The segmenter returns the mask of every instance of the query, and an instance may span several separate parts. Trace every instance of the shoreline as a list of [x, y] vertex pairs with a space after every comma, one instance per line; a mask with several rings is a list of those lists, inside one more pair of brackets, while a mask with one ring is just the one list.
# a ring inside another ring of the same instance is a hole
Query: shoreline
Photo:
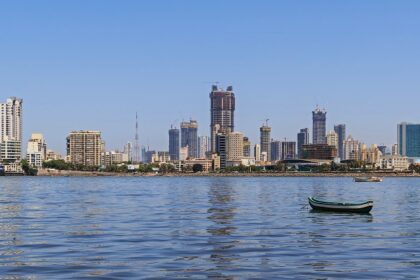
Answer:
[[157, 173], [122, 173], [102, 172], [80, 171], [58, 170], [46, 170], [40, 169], [37, 176], [42, 177], [362, 177], [366, 176], [387, 177], [420, 177], [420, 173], [396, 172], [357, 172], [341, 173], [329, 172], [323, 173], [289, 172], [278, 172], [250, 173], [169, 173], [163, 174]]

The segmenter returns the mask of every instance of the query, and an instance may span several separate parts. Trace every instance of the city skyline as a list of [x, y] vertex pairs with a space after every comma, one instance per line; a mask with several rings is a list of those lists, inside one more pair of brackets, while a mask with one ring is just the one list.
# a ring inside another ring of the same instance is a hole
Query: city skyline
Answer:
[[420, 40], [417, 34], [420, 21], [414, 12], [420, 4], [413, 1], [398, 3], [373, 1], [368, 3], [307, 2], [304, 6], [293, 2], [268, 1], [263, 4], [238, 1], [205, 3], [157, 1], [153, 3], [128, 2], [117, 10], [112, 2], [104, 3], [93, 1], [85, 3], [78, 1], [59, 3], [46, 1], [42, 3], [26, 3], [25, 8], [15, 2], [3, 3], [0, 13], [0, 29], [4, 43], [0, 47], [2, 55], [0, 92], [3, 100], [11, 96], [17, 96], [24, 99], [24, 144], [34, 132], [42, 132], [50, 148], [65, 154], [65, 137], [70, 130], [100, 130], [108, 149], [122, 149], [123, 145], [134, 138], [134, 114], [139, 111], [140, 144], [158, 150], [167, 150], [167, 128], [184, 120], [195, 119], [201, 125], [197, 134], [210, 136], [206, 125], [210, 123], [208, 108], [209, 87], [218, 80], [223, 88], [233, 84], [236, 98], [235, 130], [242, 132], [254, 143], [258, 142], [260, 121], [269, 118], [273, 139], [295, 139], [299, 128], [311, 127], [310, 111], [318, 104], [328, 111], [327, 132], [336, 124], [346, 124], [347, 133], [368, 144], [375, 143], [390, 146], [396, 142], [396, 125], [404, 121], [417, 123], [416, 106], [420, 100], [417, 78]]

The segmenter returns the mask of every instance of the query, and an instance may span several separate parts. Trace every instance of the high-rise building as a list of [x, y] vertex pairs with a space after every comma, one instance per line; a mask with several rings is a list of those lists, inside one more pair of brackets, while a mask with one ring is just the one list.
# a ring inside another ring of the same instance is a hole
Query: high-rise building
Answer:
[[327, 144], [330, 145], [335, 146], [339, 151], [339, 142], [338, 138], [339, 138], [337, 133], [336, 132], [332, 130], [333, 131], [329, 131], [327, 135]]
[[216, 135], [216, 153], [219, 155], [220, 159], [220, 169], [225, 169], [226, 165], [227, 157], [227, 148], [228, 150], [227, 143], [227, 135], [223, 133], [220, 133]]
[[23, 100], [15, 97], [9, 97], [5, 103], [0, 103], [0, 160], [16, 161], [21, 159], [22, 128], [22, 108]]
[[392, 144], [392, 155], [399, 155], [398, 146], [398, 144], [394, 144], [393, 146]]
[[250, 142], [248, 137], [244, 137], [243, 140], [243, 156], [247, 158], [251, 157], [251, 142]]
[[271, 127], [270, 127], [266, 124], [265, 124], [260, 127], [260, 141], [261, 153], [264, 152], [266, 152], [267, 156], [267, 161], [271, 161]]
[[39, 133], [33, 133], [27, 144], [27, 151], [26, 160], [27, 158], [29, 164], [35, 167], [41, 168], [43, 162], [46, 158], [47, 149], [45, 141], [43, 135]]
[[360, 156], [360, 148], [359, 141], [354, 139], [350, 134], [344, 142], [344, 160], [359, 160]]
[[285, 141], [281, 142], [281, 159], [284, 160], [295, 159], [296, 157], [296, 142], [292, 141]]
[[282, 142], [277, 140], [275, 141], [273, 141], [270, 143], [271, 147], [271, 153], [270, 157], [272, 161], [278, 161], [282, 159]]
[[181, 127], [181, 147], [185, 147], [188, 146], [188, 153], [189, 151], [188, 157], [191, 158], [198, 158], [199, 156], [198, 135], [198, 125], [197, 121], [193, 120], [188, 121], [190, 122], [181, 122], [180, 129]]
[[398, 140], [398, 151], [401, 156], [414, 157], [420, 157], [420, 124], [413, 124], [402, 122], [404, 123], [398, 124], [397, 138]]
[[323, 110], [319, 109], [319, 107], [318, 107], [312, 112], [313, 120], [313, 131], [312, 129], [313, 137], [313, 144], [326, 144], [326, 116], [327, 112]]
[[254, 147], [254, 153], [255, 161], [257, 162], [261, 161], [261, 146], [258, 144], [257, 143]]
[[180, 136], [180, 132], [178, 128], [171, 127], [171, 129], [169, 129], [169, 155], [171, 160], [179, 160], [180, 146], [179, 138]]
[[132, 148], [132, 144], [131, 142], [127, 142], [126, 146], [125, 144], [124, 146], [123, 153], [126, 154], [127, 160], [127, 162], [133, 162]]
[[199, 158], [203, 158], [202, 159], [206, 158], [208, 153], [210, 150], [210, 138], [207, 136], [200, 136], [199, 139]]
[[344, 159], [344, 142], [346, 138], [346, 125], [344, 124], [339, 124], [334, 126], [334, 131], [337, 133], [338, 137], [338, 156], [342, 159]]
[[226, 134], [234, 131], [234, 122], [235, 100], [235, 95], [232, 86], [228, 86], [226, 90], [219, 88], [215, 85], [213, 85], [210, 95], [211, 106], [210, 107], [210, 116], [211, 150], [213, 154], [216, 150], [216, 135], [219, 133], [224, 133]]
[[230, 161], [234, 161], [241, 160], [243, 157], [243, 140], [244, 136], [242, 133], [238, 132], [230, 132], [227, 136], [227, 160]]
[[302, 146], [305, 145], [309, 144], [309, 129], [307, 128], [303, 128], [305, 129], [300, 129], [300, 131], [297, 135], [297, 143], [298, 157], [301, 158], [302, 158], [302, 154], [303, 150], [302, 151]]
[[101, 163], [102, 143], [100, 131], [72, 131], [67, 138], [67, 155], [71, 163], [83, 165], [88, 166], [99, 166]]

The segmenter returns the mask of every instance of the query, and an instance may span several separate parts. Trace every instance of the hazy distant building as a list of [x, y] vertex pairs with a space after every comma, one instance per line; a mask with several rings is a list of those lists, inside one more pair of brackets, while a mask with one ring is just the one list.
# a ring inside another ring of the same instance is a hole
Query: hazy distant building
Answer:
[[43, 162], [46, 158], [47, 148], [43, 135], [39, 133], [33, 133], [27, 144], [27, 151], [26, 158], [29, 164], [36, 167], [41, 168]]
[[398, 124], [398, 129], [397, 134], [399, 155], [403, 156], [412, 157], [420, 157], [420, 124], [412, 124], [403, 122], [405, 123]]
[[382, 154], [383, 155], [385, 156], [387, 153], [387, 146], [383, 145], [381, 145], [377, 146], [377, 147]]
[[235, 161], [240, 160], [244, 157], [243, 154], [243, 140], [244, 136], [242, 133], [238, 132], [230, 132], [227, 136], [227, 161]]
[[335, 146], [339, 151], [339, 139], [338, 135], [335, 131], [331, 130], [333, 131], [329, 131], [327, 135], [327, 144], [330, 145]]
[[228, 86], [226, 90], [219, 88], [215, 85], [213, 85], [212, 90], [210, 94], [210, 122], [211, 144], [211, 151], [213, 154], [216, 150], [216, 135], [219, 133], [224, 133], [226, 134], [234, 131], [234, 122], [235, 100], [235, 95], [232, 86]]
[[147, 150], [145, 153], [144, 162], [149, 163], [147, 164], [153, 163], [158, 161], [158, 153], [154, 150]]
[[126, 146], [125, 144], [124, 146], [123, 153], [127, 155], [127, 162], [132, 162], [133, 160], [132, 148], [132, 144], [131, 142], [127, 142]]
[[338, 156], [341, 158], [339, 159], [344, 159], [344, 142], [346, 138], [346, 125], [344, 124], [339, 124], [334, 126], [334, 131], [337, 133], [338, 137]]
[[200, 158], [204, 159], [210, 150], [210, 138], [207, 136], [200, 136], [199, 139], [199, 158]]
[[302, 146], [305, 145], [309, 144], [309, 129], [307, 128], [303, 128], [305, 129], [300, 129], [300, 131], [297, 135], [297, 143], [298, 157], [301, 158], [302, 158], [302, 154], [303, 150], [302, 151]]
[[198, 125], [197, 121], [193, 120], [188, 121], [190, 122], [182, 122], [180, 126], [181, 130], [181, 147], [185, 147], [188, 146], [189, 150], [189, 155], [188, 153], [189, 158], [198, 158], [199, 156], [198, 134]]
[[328, 160], [332, 160], [337, 157], [337, 150], [335, 146], [331, 146], [327, 144], [309, 144], [307, 145], [303, 145], [303, 154], [302, 158], [305, 159], [315, 159]]
[[100, 131], [72, 131], [67, 138], [67, 155], [71, 163], [83, 165], [88, 166], [99, 166], [101, 162], [102, 143]]
[[188, 146], [184, 147], [181, 147], [180, 149], [179, 158], [181, 161], [185, 161], [188, 157], [189, 151], [188, 152], [189, 148]]
[[267, 152], [261, 152], [261, 157], [260, 158], [262, 162], [267, 162], [268, 161], [268, 157]]
[[350, 134], [344, 142], [344, 160], [359, 160], [359, 150], [360, 146], [359, 145], [359, 141], [354, 139]]
[[266, 124], [264, 124], [264, 125], [260, 127], [260, 141], [261, 153], [265, 152], [267, 155], [267, 161], [271, 161], [271, 127], [270, 127]]
[[398, 146], [398, 144], [394, 144], [392, 147], [392, 155], [399, 155]]
[[261, 161], [261, 146], [258, 144], [257, 143], [254, 147], [254, 153], [255, 161], [257, 162]]
[[273, 141], [270, 143], [271, 147], [271, 155], [270, 157], [272, 161], [278, 161], [282, 159], [282, 142], [277, 140], [275, 141]]
[[174, 161], [179, 160], [180, 146], [180, 132], [178, 128], [171, 127], [171, 128], [168, 133], [169, 135], [169, 155], [172, 161], [173, 160]]
[[216, 153], [219, 155], [220, 159], [220, 169], [225, 169], [227, 160], [227, 135], [223, 133], [220, 133], [216, 135]]
[[243, 140], [243, 156], [247, 158], [251, 157], [251, 142], [250, 142], [248, 137], [244, 137]]
[[170, 155], [168, 151], [158, 151], [157, 156], [158, 154], [158, 161], [162, 163], [166, 163], [170, 161], [171, 160]]
[[292, 141], [285, 141], [281, 142], [281, 160], [285, 160], [294, 159], [296, 158], [296, 142]]
[[326, 111], [322, 110], [317, 107], [312, 113], [313, 119], [313, 129], [312, 131], [313, 135], [313, 139], [312, 143], [315, 144], [326, 144], [326, 115]]
[[15, 97], [9, 97], [5, 103], [0, 103], [0, 160], [16, 161], [21, 159], [22, 129], [22, 113], [23, 109], [22, 108], [23, 100]]

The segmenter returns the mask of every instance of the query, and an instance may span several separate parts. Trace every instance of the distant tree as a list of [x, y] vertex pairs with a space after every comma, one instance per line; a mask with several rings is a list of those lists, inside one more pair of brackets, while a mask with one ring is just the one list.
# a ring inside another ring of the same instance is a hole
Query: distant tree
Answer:
[[192, 168], [192, 171], [195, 173], [199, 172], [203, 172], [204, 169], [202, 164], [194, 164]]
[[38, 171], [37, 169], [31, 166], [27, 160], [22, 160], [21, 162], [21, 166], [25, 174], [25, 175], [32, 176], [36, 176]]

